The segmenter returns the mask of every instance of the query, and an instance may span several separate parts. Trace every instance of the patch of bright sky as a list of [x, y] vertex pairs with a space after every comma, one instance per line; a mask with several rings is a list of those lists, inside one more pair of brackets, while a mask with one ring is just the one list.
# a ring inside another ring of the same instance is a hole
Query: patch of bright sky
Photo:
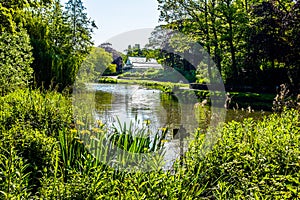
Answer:
[[[119, 35], [126, 32], [139, 29], [148, 28], [153, 28], [159, 24], [158, 21], [159, 17], [158, 4], [156, 0], [83, 0], [83, 4], [87, 9], [88, 16], [94, 19], [99, 29], [95, 30], [93, 38], [96, 46], [100, 45], [102, 43], [107, 41], [111, 38]], [[69, 0], [61, 0], [61, 2], [63, 5]]]

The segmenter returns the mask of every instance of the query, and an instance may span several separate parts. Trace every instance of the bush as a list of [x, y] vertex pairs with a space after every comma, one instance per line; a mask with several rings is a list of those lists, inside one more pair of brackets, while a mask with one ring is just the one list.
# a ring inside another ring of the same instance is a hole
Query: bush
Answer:
[[18, 156], [14, 146], [7, 145], [3, 145], [4, 141], [9, 138], [0, 137], [0, 199], [23, 199], [21, 198], [27, 199], [30, 195], [30, 186], [28, 185], [29, 181], [29, 174], [25, 172], [28, 168], [28, 164], [25, 163], [23, 158]]
[[30, 125], [33, 129], [37, 129], [41, 131], [45, 131], [49, 135], [54, 135], [58, 133], [62, 128], [70, 125], [72, 120], [72, 116], [71, 101], [69, 100], [61, 94], [54, 91], [52, 92], [41, 92], [37, 90], [24, 89], [22, 90], [17, 90], [3, 97], [0, 97], [0, 104], [2, 107], [0, 111], [0, 122], [1, 128], [8, 130], [21, 123]]
[[[40, 185], [40, 179], [46, 171], [49, 175], [52, 173], [55, 160], [55, 154], [58, 153], [56, 146], [55, 147], [56, 139], [53, 137], [48, 137], [45, 133], [35, 130], [25, 124], [22, 123], [15, 126], [9, 130], [4, 130], [0, 135], [0, 140], [1, 144], [0, 155], [2, 156], [1, 160], [5, 158], [18, 160], [19, 164], [15, 164], [13, 160], [11, 164], [4, 170], [16, 171], [16, 173], [21, 173], [15, 178], [22, 179], [19, 184], [23, 184], [23, 190], [28, 192], [29, 191], [34, 193]], [[0, 191], [5, 191], [5, 188], [13, 187], [12, 183], [6, 182], [0, 187]], [[7, 153], [9, 149], [9, 154]]]
[[21, 31], [19, 32], [15, 32], [14, 34], [6, 32], [2, 32], [0, 35], [0, 60], [1, 58], [0, 67], [0, 95], [4, 95], [11, 91], [12, 91], [20, 87], [24, 87], [28, 85], [32, 79], [33, 70], [30, 66], [33, 60], [31, 51], [32, 49], [30, 42], [29, 37], [25, 31]]
[[[37, 90], [24, 89], [19, 91], [19, 89], [14, 92], [10, 93], [3, 97], [0, 97], [0, 103], [1, 107], [0, 114], [0, 164], [1, 172], [7, 171], [16, 173], [16, 175], [11, 175], [16, 180], [11, 181], [7, 181], [7, 174], [2, 176], [3, 184], [0, 184], [0, 190], [6, 199], [8, 191], [12, 192], [12, 189], [7, 189], [16, 186], [21, 187], [15, 191], [14, 195], [24, 197], [32, 193], [34, 194], [41, 185], [40, 181], [44, 174], [48, 176], [53, 176], [54, 166], [56, 155], [59, 153], [56, 139], [59, 130], [70, 126], [71, 120], [71, 116], [70, 101], [61, 94], [54, 92], [50, 92], [44, 93]], [[10, 160], [10, 165], [4, 160]]]
[[223, 199], [242, 198], [247, 199], [262, 198], [289, 198], [287, 199], [299, 198], [300, 186], [300, 165], [299, 161], [300, 155], [300, 113], [294, 110], [286, 111], [281, 114], [274, 114], [263, 120], [258, 122], [251, 119], [246, 119], [241, 123], [233, 121], [225, 125], [221, 131], [222, 137], [208, 154], [205, 158], [198, 157], [201, 151], [198, 147], [202, 146], [203, 140], [199, 140], [191, 147], [191, 151], [187, 159], [188, 167], [192, 174], [197, 173], [197, 180], [199, 184], [207, 184], [207, 188], [202, 195]]
[[104, 71], [103, 75], [116, 75], [117, 69], [117, 65], [115, 64], [109, 64], [108, 68]]
[[113, 78], [107, 77], [103, 77], [99, 79], [99, 83], [117, 83], [118, 81], [118, 80]]

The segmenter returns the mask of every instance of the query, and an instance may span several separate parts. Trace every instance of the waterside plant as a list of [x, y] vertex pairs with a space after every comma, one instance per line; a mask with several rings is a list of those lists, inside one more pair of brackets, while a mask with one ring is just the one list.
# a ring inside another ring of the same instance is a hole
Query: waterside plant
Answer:
[[[18, 90], [0, 98], [0, 195], [0, 199], [144, 199], [275, 199], [299, 199], [300, 187], [300, 142], [300, 113], [295, 110], [285, 110], [281, 113], [270, 115], [259, 121], [251, 119], [246, 119], [242, 122], [233, 121], [224, 125], [223, 128], [215, 130], [221, 136], [211, 150], [204, 157], [202, 153], [206, 134], [201, 129], [197, 129], [195, 138], [190, 145], [189, 150], [181, 161], [175, 162], [172, 170], [155, 169], [146, 172], [142, 171], [128, 172], [116, 169], [100, 161], [88, 149], [79, 134], [76, 124], [84, 126], [83, 122], [73, 120], [70, 99], [56, 92], [44, 92], [29, 89], [27, 90]], [[101, 125], [97, 127], [85, 128], [86, 134], [103, 133], [105, 127]]]

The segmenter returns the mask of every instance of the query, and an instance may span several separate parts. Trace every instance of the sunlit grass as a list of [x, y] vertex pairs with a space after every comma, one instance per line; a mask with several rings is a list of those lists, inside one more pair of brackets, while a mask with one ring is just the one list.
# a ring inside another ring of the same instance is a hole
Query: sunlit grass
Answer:
[[89, 127], [89, 117], [73, 119], [71, 101], [64, 96], [55, 92], [42, 92], [34, 90], [19, 90], [0, 98], [1, 105], [0, 116], [0, 199], [100, 199], [104, 198], [115, 199], [207, 199], [245, 199], [266, 198], [299, 199], [300, 159], [300, 113], [295, 110], [286, 110], [280, 114], [273, 114], [259, 121], [246, 119], [242, 122], [232, 122], [227, 124], [221, 129], [214, 130], [222, 136], [204, 158], [201, 154], [206, 136], [201, 128], [196, 130], [195, 139], [191, 143], [188, 151], [181, 161], [175, 162], [171, 170], [164, 170], [156, 166], [161, 166], [160, 160], [155, 157], [151, 161], [152, 167], [150, 171], [137, 170], [133, 171], [119, 170], [105, 160], [97, 159], [103, 155], [110, 155], [107, 146], [99, 148], [98, 144], [102, 140], [108, 144], [118, 147], [126, 152], [151, 152], [160, 149], [164, 140], [162, 129], [157, 136], [148, 137], [148, 122], [141, 122], [144, 126], [136, 130], [134, 124], [125, 125], [120, 122], [113, 127], [108, 127], [101, 121], [95, 121]]

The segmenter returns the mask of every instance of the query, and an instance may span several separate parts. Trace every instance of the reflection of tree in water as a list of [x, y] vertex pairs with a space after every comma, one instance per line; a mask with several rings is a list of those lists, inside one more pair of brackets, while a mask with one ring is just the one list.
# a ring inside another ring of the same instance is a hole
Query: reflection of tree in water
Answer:
[[203, 106], [199, 104], [195, 104], [194, 108], [195, 112], [194, 111], [196, 120], [198, 123], [198, 125], [201, 130], [206, 130], [208, 127], [210, 123], [211, 117], [210, 108], [207, 106]]
[[162, 93], [161, 96], [161, 104], [163, 107], [166, 113], [166, 120], [165, 118], [166, 125], [173, 129], [179, 128], [181, 124], [185, 127], [188, 132], [194, 132], [195, 128], [200, 128], [204, 130], [206, 130], [210, 122], [210, 108], [207, 106], [199, 106], [199, 104], [194, 104], [193, 100], [189, 100], [192, 102], [186, 102], [186, 103], [178, 101], [178, 97]]
[[100, 91], [96, 91], [95, 94], [95, 109], [97, 113], [102, 114], [106, 111], [111, 109], [112, 107], [112, 103], [114, 99], [113, 94], [109, 92]]
[[166, 122], [165, 126], [170, 126], [170, 128], [177, 128], [180, 126], [181, 122], [181, 114], [180, 103], [179, 103], [177, 98], [174, 96], [163, 93], [161, 93], [161, 104], [163, 107], [166, 113], [166, 117], [165, 122]]

